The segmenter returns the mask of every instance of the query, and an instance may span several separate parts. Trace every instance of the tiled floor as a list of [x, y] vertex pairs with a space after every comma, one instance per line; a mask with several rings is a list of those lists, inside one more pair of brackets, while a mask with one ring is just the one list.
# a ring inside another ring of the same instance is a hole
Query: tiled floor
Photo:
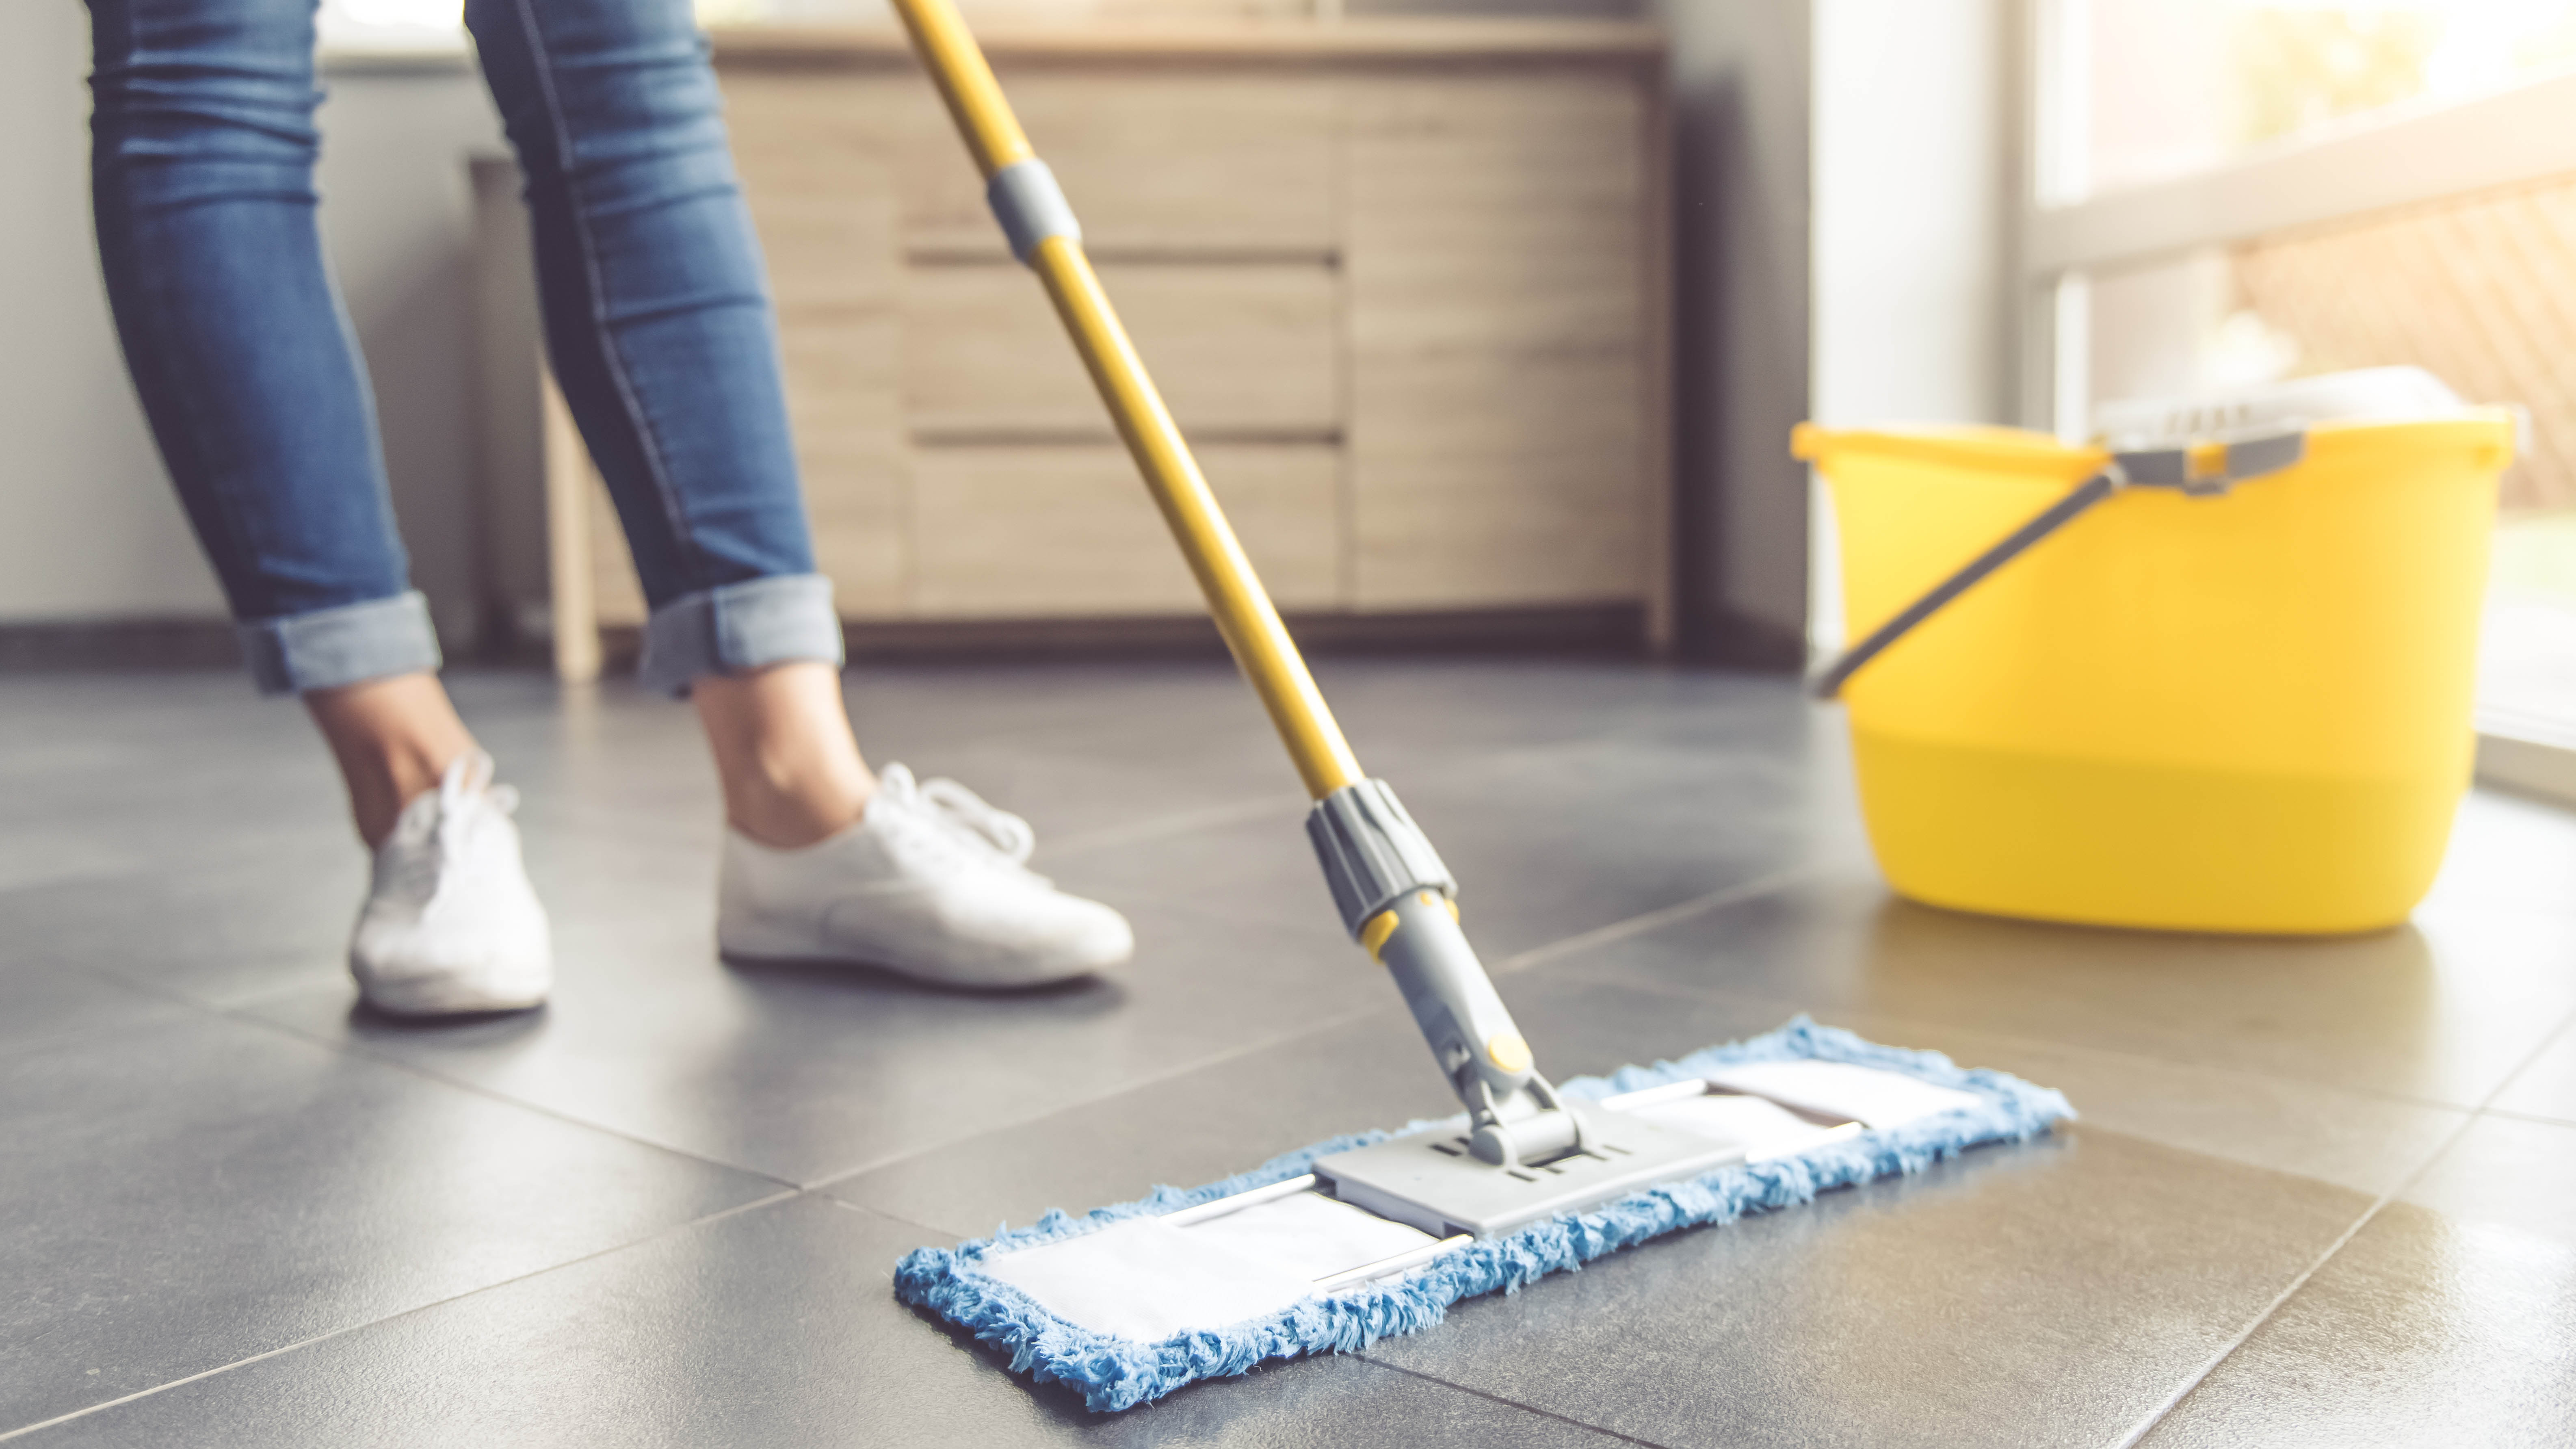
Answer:
[[228, 676], [0, 678], [0, 1435], [42, 1444], [659, 1443], [1647, 1444], [2516, 1444], [2576, 1437], [2576, 818], [2510, 797], [2471, 798], [2442, 884], [2406, 929], [2331, 943], [2152, 937], [1958, 917], [1891, 899], [1868, 864], [1834, 718], [1779, 681], [1573, 665], [1340, 663], [1323, 673], [1366, 762], [1395, 781], [1465, 881], [1469, 920], [1546, 1065], [1564, 1075], [1762, 1031], [1797, 1012], [2066, 1088], [2086, 1117], [2057, 1136], [1642, 1248], [1358, 1355], [1279, 1365], [1110, 1419], [1011, 1380], [990, 1358], [893, 1302], [888, 1268], [908, 1248], [1222, 1175], [1323, 1136], [1445, 1110], [1442, 1087], [1385, 983], [1340, 939], [1302, 839], [1295, 783], [1239, 685], [1216, 665], [864, 670], [850, 695], [873, 750], [968, 782], [1038, 825], [1042, 866], [1131, 913], [1144, 946], [1125, 980], [999, 1000], [932, 992], [876, 976], [725, 968], [711, 957], [712, 786], [685, 712], [617, 688], [567, 700], [535, 676], [463, 677], [465, 708], [521, 789], [533, 868], [557, 916], [561, 987], [544, 1014], [433, 1028], [356, 1013], [337, 956], [362, 875], [324, 759], [295, 715]]

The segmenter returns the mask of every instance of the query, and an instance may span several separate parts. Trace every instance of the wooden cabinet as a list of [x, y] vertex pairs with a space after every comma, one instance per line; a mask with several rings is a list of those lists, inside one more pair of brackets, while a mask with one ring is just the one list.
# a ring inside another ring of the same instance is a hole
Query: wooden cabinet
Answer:
[[[1661, 40], [1651, 28], [1609, 23], [1353, 23], [992, 33], [986, 44], [1029, 133], [1072, 197], [1104, 280], [1280, 607], [1305, 619], [1623, 609], [1650, 642], [1668, 629], [1666, 247]], [[769, 258], [793, 415], [820, 557], [851, 625], [1177, 618], [1197, 609], [1193, 587], [1037, 285], [1006, 255], [975, 174], [929, 86], [891, 33], [753, 29], [718, 33], [716, 54], [742, 179]], [[558, 631], [638, 625], [644, 612], [597, 484], [553, 479]], [[553, 471], [582, 467], [558, 417]]]

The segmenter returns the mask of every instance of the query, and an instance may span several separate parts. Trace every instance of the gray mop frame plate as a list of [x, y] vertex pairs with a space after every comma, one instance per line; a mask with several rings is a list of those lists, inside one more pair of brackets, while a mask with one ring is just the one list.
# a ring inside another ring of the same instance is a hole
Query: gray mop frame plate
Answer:
[[1718, 1143], [1581, 1101], [1568, 1101], [1595, 1149], [1536, 1166], [1498, 1168], [1466, 1154], [1466, 1137], [1422, 1132], [1319, 1158], [1312, 1169], [1338, 1199], [1440, 1238], [1459, 1233], [1490, 1237], [1560, 1213], [1574, 1212], [1656, 1184], [1692, 1177], [1744, 1159], [1742, 1145]]

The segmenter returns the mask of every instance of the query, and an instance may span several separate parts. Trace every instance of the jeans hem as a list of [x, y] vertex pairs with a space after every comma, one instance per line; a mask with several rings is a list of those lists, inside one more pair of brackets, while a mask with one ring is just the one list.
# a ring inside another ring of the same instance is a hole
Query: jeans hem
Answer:
[[263, 695], [276, 696], [332, 688], [405, 674], [437, 671], [443, 662], [425, 597], [416, 590], [385, 598], [238, 623], [237, 636], [256, 685]]
[[838, 669], [845, 660], [842, 630], [827, 577], [808, 573], [755, 579], [685, 595], [654, 609], [646, 626], [637, 677], [646, 688], [675, 697], [686, 697], [694, 681], [703, 675], [739, 673], [791, 661], [825, 662]]

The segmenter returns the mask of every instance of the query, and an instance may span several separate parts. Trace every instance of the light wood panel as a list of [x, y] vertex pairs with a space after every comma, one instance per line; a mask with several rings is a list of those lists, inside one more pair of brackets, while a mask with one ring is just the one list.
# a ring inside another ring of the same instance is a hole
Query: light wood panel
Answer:
[[[1200, 607], [1197, 589], [1123, 448], [1105, 444], [1087, 447], [1009, 447], [925, 449], [916, 459], [915, 552], [919, 562], [916, 611], [931, 616], [1036, 618], [1188, 613]], [[1260, 575], [1282, 608], [1338, 606], [1337, 449], [1315, 446], [1219, 446], [1199, 449], [1202, 466]]]
[[[1101, 277], [1179, 422], [1211, 440], [1247, 434], [1329, 442], [1339, 431], [1338, 353], [1341, 311], [1335, 274], [1317, 265], [1103, 265]], [[1016, 265], [915, 267], [905, 293], [904, 411], [915, 441], [980, 441], [1003, 437], [1113, 437], [1097, 393], [1038, 284]]]
[[778, 316], [787, 399], [819, 570], [834, 580], [837, 607], [847, 616], [893, 615], [906, 608], [910, 566], [907, 545], [909, 470], [901, 396], [904, 365], [900, 300], [906, 289], [898, 239], [897, 160], [920, 112], [936, 105], [902, 78], [787, 73], [733, 77], [726, 90], [737, 164], [763, 246]]
[[[1112, 66], [1065, 69], [1003, 66], [999, 76], [1034, 144], [1058, 177], [1083, 221], [1086, 246], [1098, 260], [1137, 255], [1199, 259], [1230, 256], [1324, 258], [1338, 242], [1334, 205], [1334, 86], [1327, 78], [1235, 72], [1204, 73]], [[985, 201], [983, 184], [935, 107], [902, 149], [904, 245], [913, 256], [1007, 258]]]
[[1649, 376], [1646, 99], [1631, 75], [1603, 68], [1554, 72], [1366, 77], [1348, 83], [1346, 244], [1351, 325], [1350, 451], [1355, 604], [1365, 610], [1640, 598], [1652, 574], [1646, 512], [1658, 499], [1648, 473], [1655, 410]]
[[[1641, 26], [1421, 24], [1113, 33], [1097, 29], [990, 35], [1016, 107], [1075, 201], [1104, 279], [1276, 598], [1299, 612], [1515, 611], [1660, 603], [1666, 487], [1659, 41]], [[718, 38], [738, 166], [766, 250], [817, 554], [849, 619], [1007, 621], [1195, 614], [1198, 594], [1037, 285], [1003, 253], [976, 177], [931, 90], [889, 36], [784, 30]], [[583, 467], [570, 543], [601, 624], [640, 623], [644, 607], [604, 497]]]

